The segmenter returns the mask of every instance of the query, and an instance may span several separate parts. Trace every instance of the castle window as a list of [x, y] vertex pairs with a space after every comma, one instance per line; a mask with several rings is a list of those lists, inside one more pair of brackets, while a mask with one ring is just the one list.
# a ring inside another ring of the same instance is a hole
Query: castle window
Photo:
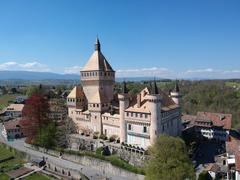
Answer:
[[145, 114], [145, 118], [148, 118], [148, 116], [149, 115]]
[[97, 107], [99, 107], [99, 104], [97, 104]]
[[142, 118], [142, 113], [140, 113], [140, 118]]
[[128, 124], [128, 130], [132, 130], [132, 128], [131, 124]]
[[138, 115], [139, 114], [135, 113], [135, 117], [138, 117]]
[[133, 117], [133, 113], [131, 113], [131, 117]]
[[145, 125], [143, 128], [143, 132], [146, 133], [147, 131], [147, 127]]
[[129, 116], [129, 113], [127, 111], [127, 116]]
[[95, 104], [93, 104], [93, 107], [95, 107]]

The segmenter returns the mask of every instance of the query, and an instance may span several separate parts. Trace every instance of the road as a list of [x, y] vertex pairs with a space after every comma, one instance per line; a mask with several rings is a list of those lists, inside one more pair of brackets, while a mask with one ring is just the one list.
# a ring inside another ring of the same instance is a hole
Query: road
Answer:
[[[90, 167], [84, 166], [80, 164], [69, 161], [62, 159], [58, 159], [60, 158], [56, 157], [37, 151], [27, 148], [24, 145], [24, 139], [20, 139], [12, 141], [6, 141], [4, 137], [2, 135], [2, 125], [0, 122], [0, 141], [18, 150], [26, 153], [30, 155], [31, 157], [36, 158], [40, 158], [45, 157], [50, 162], [61, 165], [63, 167], [68, 168], [79, 171], [80, 172], [85, 175], [91, 180], [96, 179], [92, 177], [97, 177], [95, 176], [99, 175], [103, 177], [107, 177], [103, 174], [104, 173]], [[107, 175], [108, 179], [109, 178], [112, 180], [128, 180], [128, 178], [123, 177], [119, 176]]]

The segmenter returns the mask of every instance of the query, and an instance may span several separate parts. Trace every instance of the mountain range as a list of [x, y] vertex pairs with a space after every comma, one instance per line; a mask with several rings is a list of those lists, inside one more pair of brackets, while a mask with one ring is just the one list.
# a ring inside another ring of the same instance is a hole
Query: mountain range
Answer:
[[0, 80], [36, 80], [45, 80], [49, 79], [54, 80], [75, 80], [79, 79], [79, 75], [73, 74], [60, 74], [48, 72], [41, 72], [23, 71], [0, 71]]
[[[28, 80], [32, 81], [51, 80], [80, 80], [80, 75], [74, 74], [62, 74], [47, 72], [42, 72], [24, 71], [0, 71], [0, 80]], [[116, 81], [134, 81], [149, 80], [153, 80], [153, 77], [118, 77], [117, 76]]]

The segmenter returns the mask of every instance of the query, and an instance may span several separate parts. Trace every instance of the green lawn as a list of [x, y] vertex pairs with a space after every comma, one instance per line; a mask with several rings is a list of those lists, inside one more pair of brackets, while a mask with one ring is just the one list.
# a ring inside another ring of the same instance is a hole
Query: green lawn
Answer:
[[8, 105], [10, 101], [14, 101], [17, 95], [16, 94], [14, 95], [9, 95], [8, 94], [0, 96], [0, 110], [8, 106]]
[[33, 173], [35, 174], [31, 174], [31, 175], [26, 177], [26, 178], [23, 179], [25, 180], [50, 180], [52, 179], [44, 175], [37, 173]]
[[1, 159], [15, 155], [12, 153], [14, 152], [10, 152], [9, 149], [7, 149], [4, 145], [0, 144], [0, 159]]
[[0, 180], [9, 180], [10, 179], [8, 175], [3, 173], [0, 173]]
[[10, 149], [6, 147], [2, 144], [0, 144], [0, 159], [6, 158], [7, 157], [14, 156], [14, 159], [9, 160], [5, 162], [0, 163], [0, 170], [1, 168], [4, 172], [9, 171], [18, 167], [21, 167], [24, 162], [23, 158], [23, 154], [22, 154], [18, 152], [13, 149]]

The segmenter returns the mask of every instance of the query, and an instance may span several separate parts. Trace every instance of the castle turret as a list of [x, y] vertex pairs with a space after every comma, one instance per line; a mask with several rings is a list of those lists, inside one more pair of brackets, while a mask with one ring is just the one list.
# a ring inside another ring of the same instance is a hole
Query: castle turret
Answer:
[[146, 98], [148, 100], [149, 104], [149, 110], [151, 114], [150, 125], [150, 143], [153, 144], [158, 136], [159, 136], [161, 129], [160, 130], [161, 116], [161, 101], [162, 99], [159, 93], [158, 94], [158, 89], [155, 81], [154, 79], [154, 83], [155, 84], [151, 85], [151, 90], [150, 94], [147, 95]]
[[120, 140], [121, 144], [123, 141], [125, 144], [126, 140], [126, 129], [125, 114], [125, 110], [129, 105], [129, 97], [128, 90], [126, 86], [126, 82], [125, 81], [123, 82], [122, 93], [118, 94], [119, 104], [120, 123]]
[[178, 105], [180, 104], [180, 102], [181, 96], [179, 87], [178, 82], [176, 79], [174, 90], [173, 88], [173, 91], [170, 92], [170, 95], [173, 101]]

